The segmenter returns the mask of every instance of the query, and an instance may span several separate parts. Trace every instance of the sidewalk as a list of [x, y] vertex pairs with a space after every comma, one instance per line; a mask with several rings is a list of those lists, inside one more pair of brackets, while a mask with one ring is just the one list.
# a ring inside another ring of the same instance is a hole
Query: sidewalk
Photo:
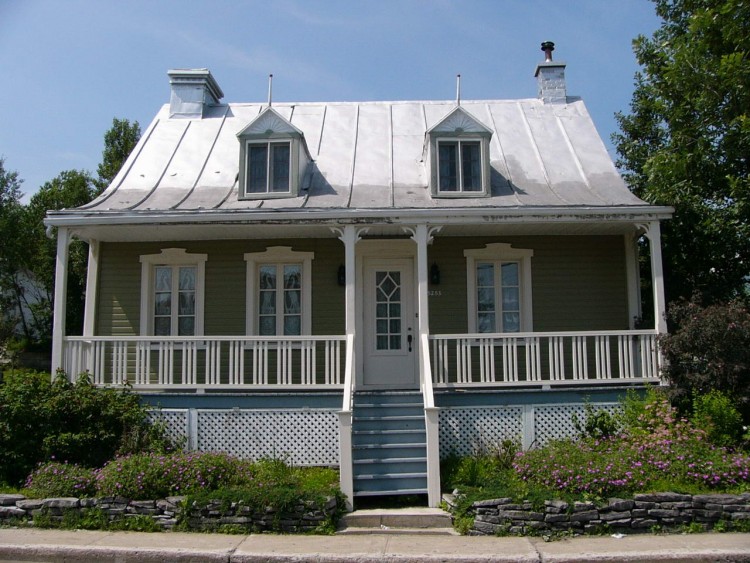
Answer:
[[750, 534], [633, 535], [618, 539], [610, 537], [582, 537], [545, 543], [541, 538], [506, 538], [445, 536], [421, 534], [377, 534], [328, 536], [188, 534], [182, 533], [153, 533], [42, 530], [41, 529], [0, 529], [0, 562], [109, 562], [124, 563], [147, 562], [215, 562], [236, 563], [265, 561], [274, 562], [352, 562], [364, 563], [389, 561], [468, 562], [571, 562], [636, 561], [640, 563], [668, 561], [703, 562], [750, 562]]

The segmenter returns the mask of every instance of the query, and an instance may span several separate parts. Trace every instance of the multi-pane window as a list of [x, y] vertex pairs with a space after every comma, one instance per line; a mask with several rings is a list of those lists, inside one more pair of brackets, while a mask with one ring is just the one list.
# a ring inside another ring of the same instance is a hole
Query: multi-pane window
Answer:
[[291, 146], [289, 141], [281, 142], [248, 143], [246, 155], [246, 193], [250, 194], [267, 193], [286, 193], [290, 191], [290, 160]]
[[507, 332], [519, 332], [521, 328], [521, 295], [519, 266], [518, 262], [503, 262], [499, 261], [485, 262], [476, 262], [476, 320], [477, 332], [482, 333]]
[[153, 322], [154, 336], [195, 336], [196, 316], [196, 266], [177, 266], [161, 265], [154, 268], [154, 302]]
[[438, 192], [482, 192], [482, 178], [481, 142], [477, 140], [470, 141], [458, 140], [439, 140], [438, 145]]
[[400, 350], [402, 346], [402, 323], [401, 308], [402, 304], [401, 277], [400, 271], [376, 271], [376, 312], [375, 316], [376, 326], [376, 350]]
[[302, 264], [260, 264], [257, 269], [258, 273], [258, 334], [266, 336], [279, 335], [300, 335], [302, 330]]

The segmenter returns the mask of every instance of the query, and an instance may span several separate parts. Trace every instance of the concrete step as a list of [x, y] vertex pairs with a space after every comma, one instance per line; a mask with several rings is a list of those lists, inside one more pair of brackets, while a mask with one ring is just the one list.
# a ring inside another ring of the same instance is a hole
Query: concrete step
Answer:
[[371, 534], [408, 534], [457, 535], [453, 529], [450, 515], [444, 511], [437, 508], [411, 507], [409, 508], [356, 510], [343, 516], [340, 521], [338, 534], [362, 535]]

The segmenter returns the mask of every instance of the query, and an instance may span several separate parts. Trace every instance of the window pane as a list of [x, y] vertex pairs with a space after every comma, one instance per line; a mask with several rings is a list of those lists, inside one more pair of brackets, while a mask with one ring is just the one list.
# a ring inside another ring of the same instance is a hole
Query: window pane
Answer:
[[155, 293], [155, 315], [171, 315], [171, 292], [163, 292], [161, 293]]
[[463, 142], [461, 145], [462, 184], [464, 191], [481, 191], [481, 173], [480, 144], [477, 142]]
[[195, 332], [195, 319], [191, 316], [186, 317], [180, 317], [178, 321], [178, 335], [183, 336], [193, 336]]
[[495, 313], [479, 313], [478, 316], [478, 333], [491, 333], [495, 332]]
[[401, 330], [401, 323], [400, 319], [391, 319], [390, 322], [390, 333], [393, 334], [400, 334]]
[[298, 314], [293, 316], [286, 316], [284, 319], [284, 335], [301, 335], [301, 318]]
[[262, 315], [272, 315], [276, 313], [276, 295], [275, 291], [261, 291], [259, 294], [259, 313]]
[[171, 267], [157, 267], [155, 270], [155, 291], [159, 292], [164, 291], [170, 292], [172, 288], [172, 271]]
[[195, 267], [181, 267], [179, 270], [179, 290], [195, 290]]
[[259, 286], [261, 290], [274, 289], [276, 288], [276, 265], [264, 265], [259, 268], [259, 272], [260, 284]]
[[519, 288], [503, 288], [502, 291], [503, 307], [503, 311], [509, 312], [510, 311], [519, 311], [520, 309]]
[[158, 317], [154, 319], [154, 334], [157, 336], [167, 336], [171, 335], [171, 317]]
[[516, 312], [511, 313], [503, 313], [503, 332], [520, 332], [520, 315]]
[[299, 314], [301, 311], [300, 299], [301, 295], [299, 290], [294, 290], [290, 291], [285, 291], [284, 298], [284, 312], [287, 314]]
[[301, 267], [298, 265], [284, 265], [284, 287], [288, 289], [299, 289], [301, 286]]
[[506, 287], [509, 286], [519, 286], [519, 274], [518, 276], [519, 268], [519, 264], [515, 262], [511, 262], [509, 263], [502, 263], [501, 269], [502, 285]]
[[267, 191], [267, 146], [265, 145], [248, 145], [246, 184], [248, 193], [261, 193]]
[[394, 303], [389, 306], [389, 313], [391, 317], [400, 317], [401, 315], [401, 307], [400, 303]]
[[401, 339], [400, 335], [395, 335], [390, 337], [390, 349], [393, 350], [400, 350], [401, 348]]
[[495, 298], [494, 289], [490, 288], [484, 288], [478, 290], [477, 297], [477, 307], [478, 311], [495, 311]]
[[388, 323], [387, 319], [377, 319], [376, 322], [376, 333], [381, 334], [386, 334], [388, 331]]
[[438, 155], [439, 187], [439, 191], [457, 191], [458, 187], [457, 176], [457, 148], [456, 143], [444, 142], [438, 143]]
[[388, 314], [388, 305], [384, 303], [378, 303], [376, 306], [376, 317], [386, 317]]
[[259, 333], [261, 336], [274, 335], [276, 334], [276, 321], [274, 316], [261, 316], [259, 320]]
[[376, 344], [377, 350], [387, 350], [388, 348], [388, 336], [382, 335], [378, 335], [376, 339]]
[[290, 147], [289, 143], [272, 144], [272, 181], [271, 192], [289, 192]]
[[195, 314], [195, 292], [179, 292], [179, 305], [178, 314], [182, 316], [185, 315], [191, 315], [191, 316]]
[[477, 287], [494, 287], [494, 265], [492, 264], [483, 263], [477, 265]]

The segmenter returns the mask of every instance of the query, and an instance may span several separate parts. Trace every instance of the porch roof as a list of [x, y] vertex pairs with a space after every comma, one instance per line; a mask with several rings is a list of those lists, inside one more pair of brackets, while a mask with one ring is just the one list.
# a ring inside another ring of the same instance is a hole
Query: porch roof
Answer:
[[649, 206], [629, 191], [613, 164], [581, 99], [568, 97], [568, 103], [546, 104], [537, 99], [462, 101], [460, 105], [493, 133], [490, 141], [491, 195], [483, 198], [432, 198], [425, 149], [425, 134], [457, 106], [453, 101], [334, 103], [274, 103], [273, 108], [303, 133], [313, 160], [304, 173], [300, 197], [257, 200], [238, 199], [239, 145], [236, 135], [267, 106], [260, 104], [228, 104], [209, 108], [204, 118], [170, 119], [168, 104], [161, 109], [115, 179], [99, 198], [80, 208], [49, 213], [47, 224], [61, 226], [199, 223], [203, 224], [347, 222], [362, 219], [375, 223], [388, 223], [387, 217], [429, 220], [436, 218], [459, 218], [465, 224], [487, 223], [487, 217], [521, 218], [516, 223], [528, 223], [536, 218], [601, 221], [604, 215], [628, 216], [634, 222], [647, 215], [669, 216], [671, 209]]

